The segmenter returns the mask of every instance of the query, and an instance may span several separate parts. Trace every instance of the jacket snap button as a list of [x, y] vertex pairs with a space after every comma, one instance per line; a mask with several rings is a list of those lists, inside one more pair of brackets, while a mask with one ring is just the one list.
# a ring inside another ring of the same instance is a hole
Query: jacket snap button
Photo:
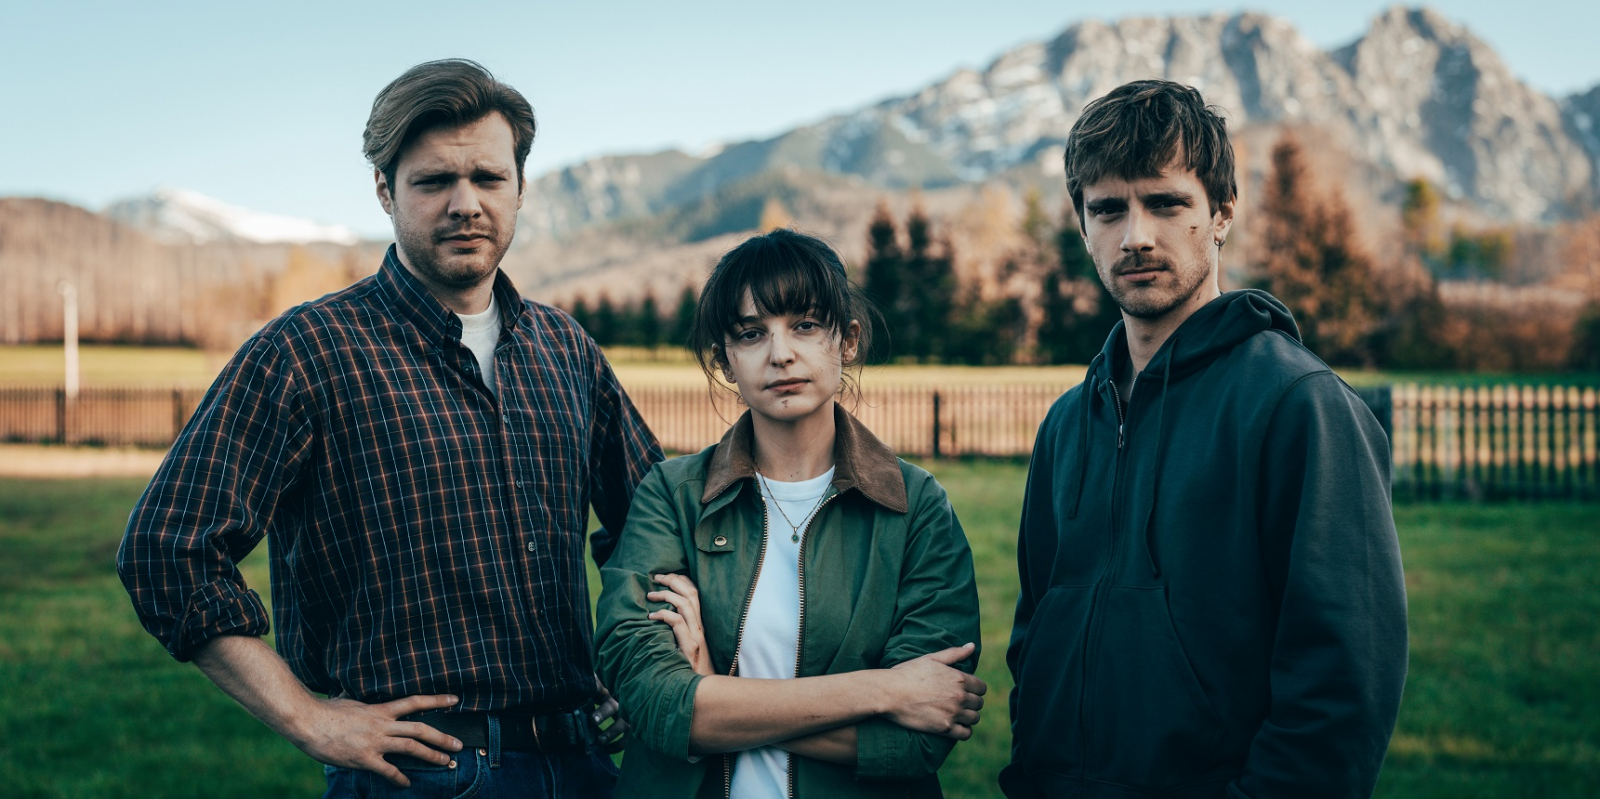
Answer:
[[718, 535], [713, 540], [713, 544], [719, 547], [727, 545], [727, 537]]
[[448, 767], [449, 769], [453, 769], [457, 768], [457, 761], [453, 759], [449, 762]]

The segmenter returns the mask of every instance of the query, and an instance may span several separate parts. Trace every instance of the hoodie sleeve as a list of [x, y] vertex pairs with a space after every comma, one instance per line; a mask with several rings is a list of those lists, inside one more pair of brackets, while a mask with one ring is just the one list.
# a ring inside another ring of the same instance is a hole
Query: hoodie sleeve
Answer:
[[1357, 397], [1330, 371], [1300, 377], [1281, 397], [1267, 429], [1262, 468], [1261, 532], [1268, 579], [1281, 601], [1270, 670], [1271, 702], [1269, 714], [1250, 746], [1244, 773], [1229, 789], [1232, 796], [1366, 797], [1372, 793], [1397, 715], [1407, 662], [1406, 599], [1397, 537], [1390, 502], [1390, 459], [1387, 439], [1375, 419]]
[[1041, 590], [1033, 584], [1029, 542], [1029, 530], [1042, 530], [1052, 534], [1056, 528], [1052, 498], [1056, 488], [1053, 484], [1054, 460], [1052, 415], [1042, 424], [1037, 436], [1027, 478], [1018, 533], [1017, 550], [1019, 589], [1011, 633], [1005, 658], [1015, 686], [1008, 695], [1008, 706], [1013, 738], [1012, 756], [1015, 760], [1016, 719], [1025, 688], [1021, 679], [1022, 668], [1021, 655], [1030, 633], [1030, 628]]

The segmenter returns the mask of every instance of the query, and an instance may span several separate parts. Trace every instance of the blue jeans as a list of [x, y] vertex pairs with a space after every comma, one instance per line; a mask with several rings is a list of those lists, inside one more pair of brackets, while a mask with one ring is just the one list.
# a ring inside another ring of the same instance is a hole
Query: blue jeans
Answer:
[[399, 799], [500, 799], [504, 797], [534, 797], [554, 799], [611, 799], [618, 772], [611, 758], [591, 742], [581, 747], [550, 753], [500, 750], [498, 732], [491, 721], [490, 748], [464, 750], [456, 755], [453, 767], [436, 765], [408, 757], [391, 755], [389, 759], [407, 776], [412, 786], [400, 789], [378, 774], [369, 771], [325, 766], [328, 789], [323, 799], [377, 799], [388, 797]]

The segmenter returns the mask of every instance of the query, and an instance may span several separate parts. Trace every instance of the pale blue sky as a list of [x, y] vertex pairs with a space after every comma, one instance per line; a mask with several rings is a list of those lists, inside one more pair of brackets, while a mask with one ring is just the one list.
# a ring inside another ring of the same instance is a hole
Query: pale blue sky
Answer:
[[[1255, 9], [1286, 18], [1324, 48], [1352, 41], [1387, 4], [1380, 2], [1205, 2], [1198, 0], [1129, 0], [1113, 4], [923, 0], [817, 0], [779, 4], [740, 2], [538, 2], [461, 4], [300, 2], [237, 4], [210, 2], [69, 2], [8, 3], [0, 13], [0, 195], [44, 196], [94, 207], [164, 185], [188, 188], [253, 209], [343, 224], [374, 237], [388, 233], [360, 152], [360, 132], [375, 92], [410, 65], [436, 57], [463, 56], [478, 60], [530, 97], [541, 129], [528, 164], [531, 175], [602, 153], [702, 148], [716, 142], [758, 137], [917, 88], [960, 67], [980, 67], [1012, 45], [1047, 38], [1081, 18]], [[1600, 29], [1600, 4], [1542, 0], [1466, 0], [1433, 5], [1495, 47], [1516, 74], [1558, 97], [1600, 83], [1593, 33]]]

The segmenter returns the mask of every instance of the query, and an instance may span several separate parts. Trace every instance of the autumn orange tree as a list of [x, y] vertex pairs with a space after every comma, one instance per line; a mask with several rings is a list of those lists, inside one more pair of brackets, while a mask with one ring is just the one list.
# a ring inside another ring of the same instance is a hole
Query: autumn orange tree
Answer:
[[1273, 147], [1262, 212], [1264, 230], [1260, 261], [1254, 268], [1263, 286], [1288, 307], [1299, 326], [1305, 345], [1331, 364], [1368, 364], [1376, 360], [1372, 342], [1382, 317], [1382, 300], [1371, 259], [1357, 244], [1348, 207], [1338, 192], [1321, 190], [1310, 178], [1298, 140], [1287, 134]]

